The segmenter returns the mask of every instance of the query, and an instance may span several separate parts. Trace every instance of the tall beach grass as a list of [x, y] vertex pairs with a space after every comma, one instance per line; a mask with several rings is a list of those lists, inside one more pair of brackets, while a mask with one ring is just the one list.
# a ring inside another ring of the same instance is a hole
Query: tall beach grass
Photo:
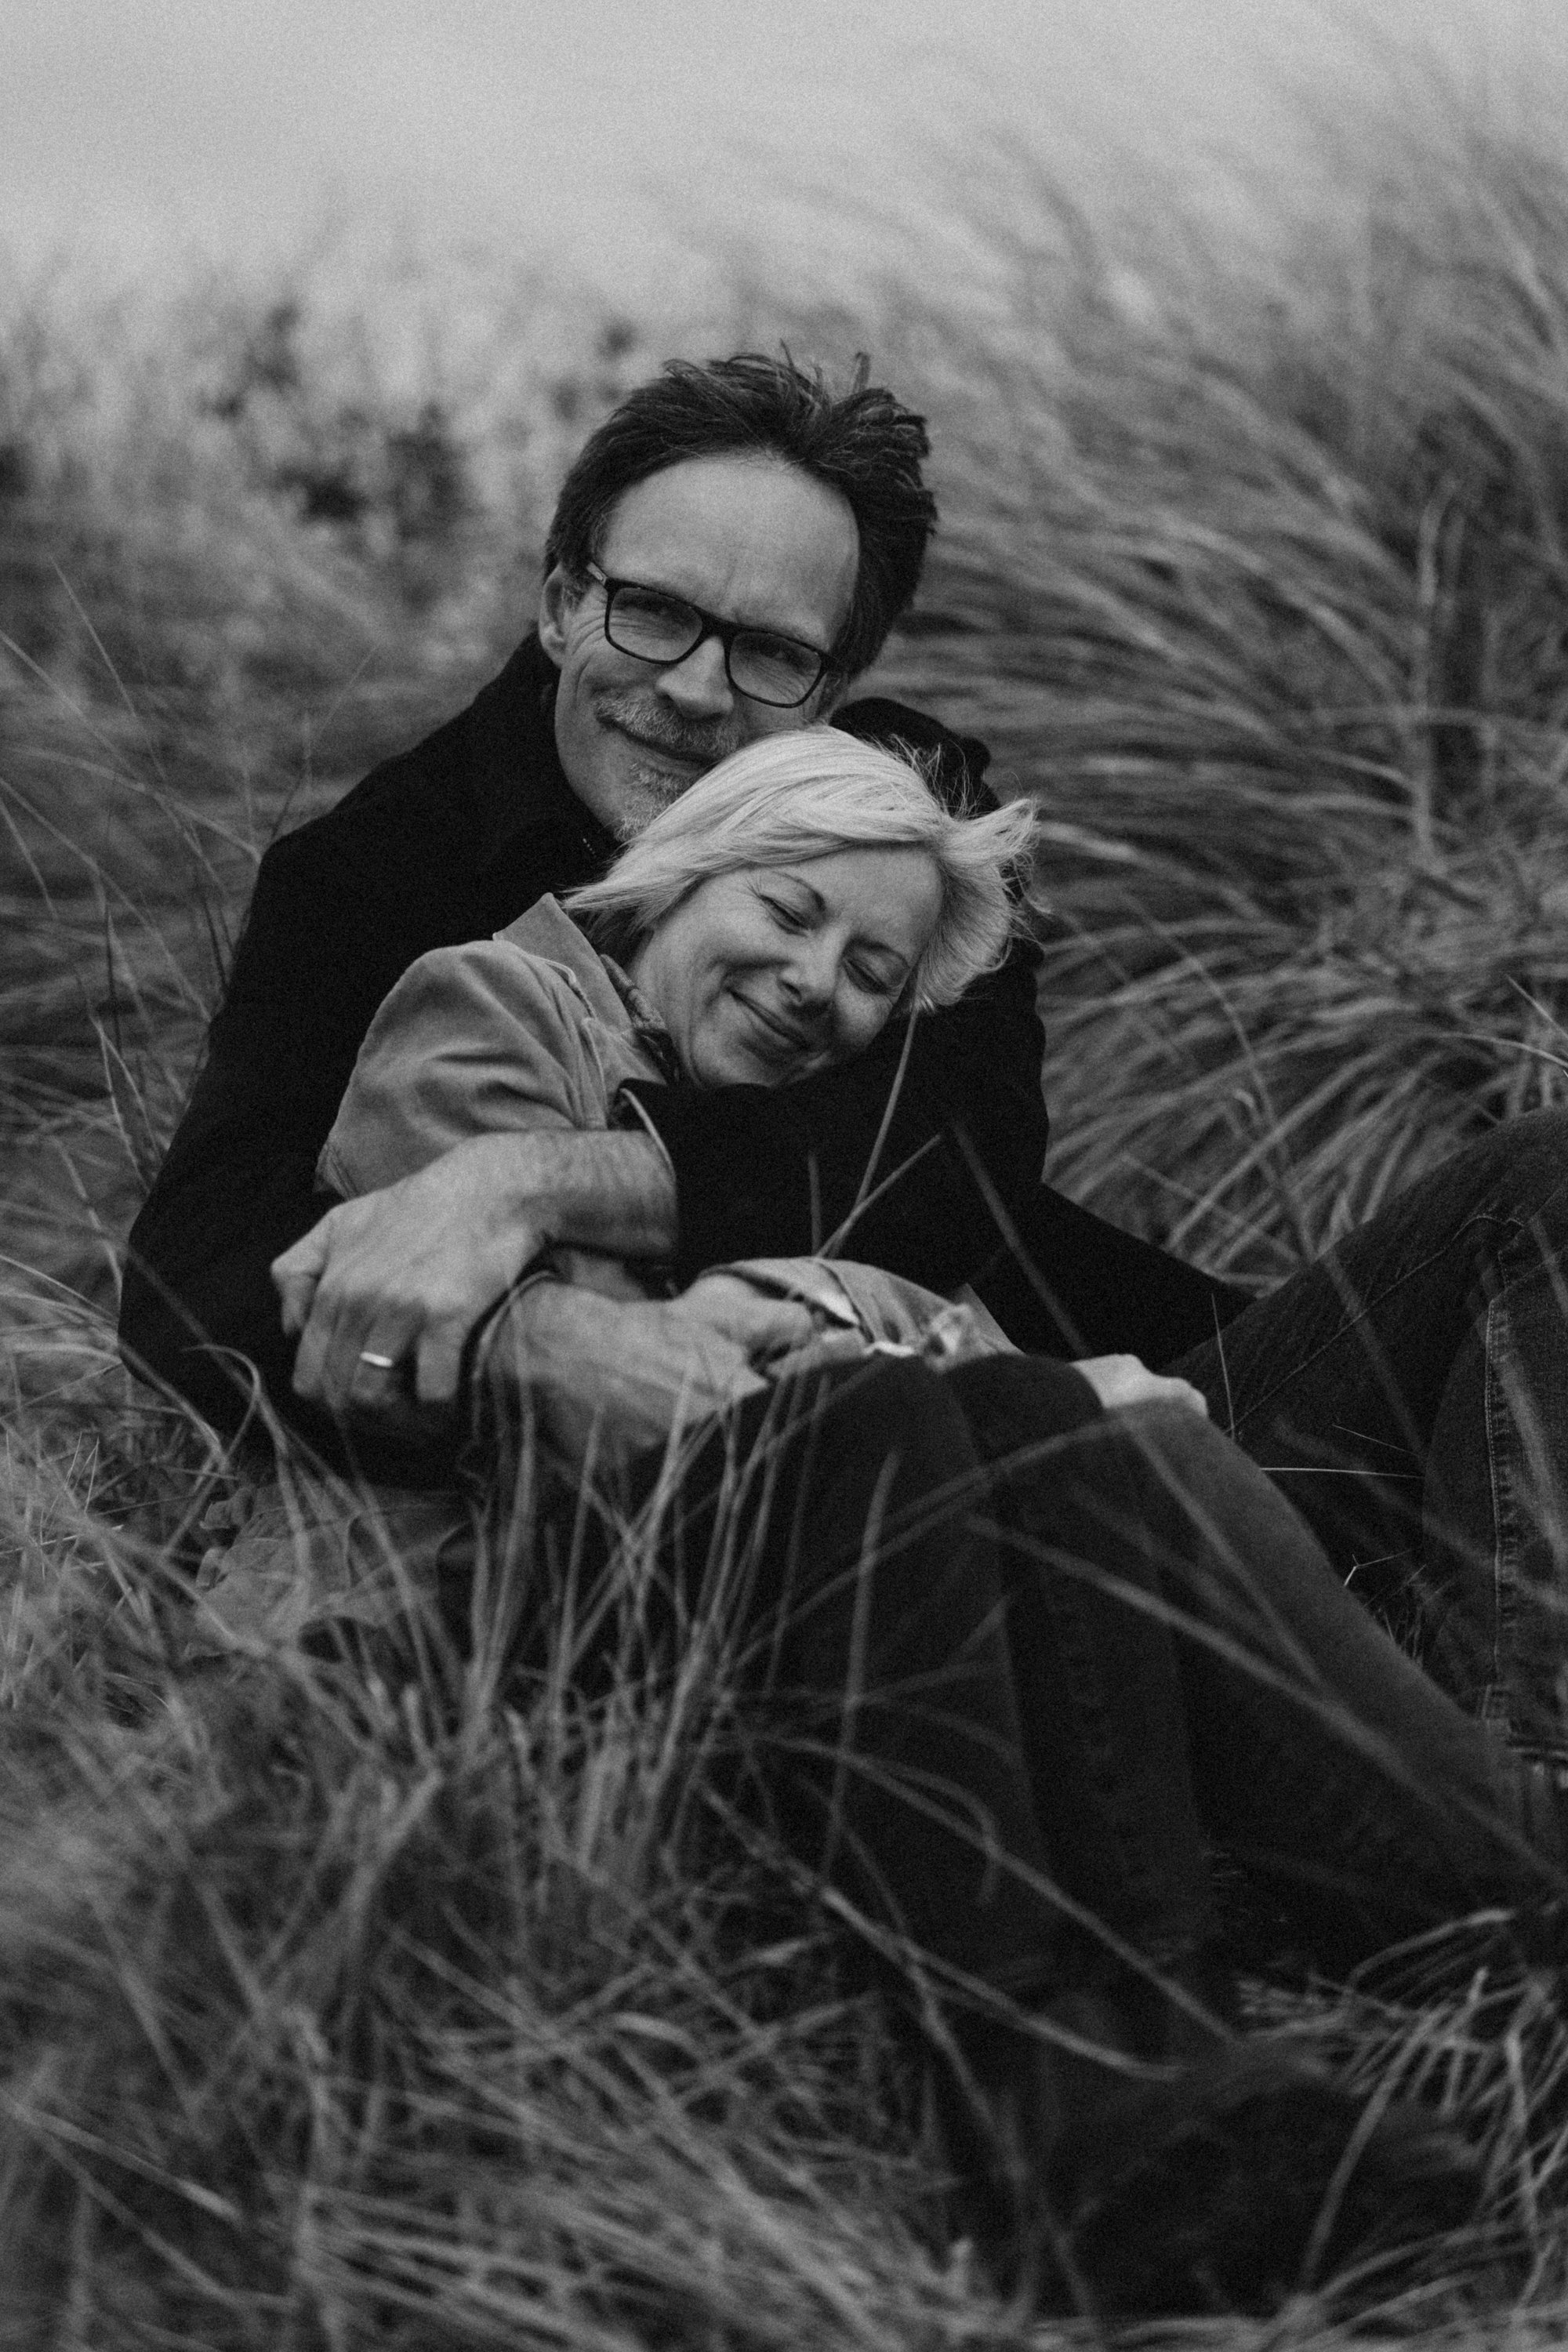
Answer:
[[[1045, 996], [1056, 1181], [1239, 1279], [1275, 1278], [1485, 1123], [1563, 1097], [1568, 890], [1562, 747], [1568, 675], [1568, 170], [1454, 117], [1404, 145], [1385, 126], [1331, 214], [1238, 241], [1091, 228], [1026, 156], [996, 153], [972, 194], [985, 300], [898, 276], [850, 310], [788, 316], [738, 279], [732, 320], [691, 328], [595, 314], [514, 273], [346, 286], [325, 267], [258, 293], [204, 283], [147, 312], [16, 293], [0, 348], [0, 1053], [5, 1056], [5, 1517], [0, 2340], [37, 2347], [981, 2347], [1063, 2340], [1000, 2302], [944, 2238], [918, 2095], [875, 2005], [843, 1979], [825, 1919], [755, 1851], [719, 1868], [689, 1765], [723, 1687], [689, 1689], [690, 1738], [631, 1680], [596, 1706], [498, 1689], [484, 1663], [431, 1654], [402, 1683], [279, 1648], [220, 1665], [189, 1642], [196, 1564], [246, 1509], [247, 1482], [190, 1420], [136, 1389], [112, 1354], [117, 1245], [171, 1131], [264, 844], [466, 698], [525, 626], [550, 494], [580, 436], [667, 352], [776, 341], [840, 364], [856, 347], [931, 417], [944, 526], [920, 607], [871, 680], [987, 737], [1008, 785], [1038, 795], [1051, 846]], [[1404, 2279], [1315, 2280], [1278, 2324], [1217, 2320], [1182, 2341], [1326, 2344], [1351, 2325], [1439, 2342], [1562, 2340], [1568, 2034], [1553, 1975], [1474, 1928], [1359, 1988], [1255, 1983], [1257, 2029], [1308, 2044], [1362, 2087], [1423, 2095], [1469, 2131], [1488, 2169], [1480, 2222]], [[738, 1937], [734, 1906], [762, 1888], [776, 1935]]]

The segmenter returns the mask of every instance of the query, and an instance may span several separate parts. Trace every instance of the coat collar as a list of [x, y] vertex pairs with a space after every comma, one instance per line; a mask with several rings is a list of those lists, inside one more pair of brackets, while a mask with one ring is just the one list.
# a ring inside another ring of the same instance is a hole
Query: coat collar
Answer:
[[561, 889], [596, 877], [615, 853], [616, 843], [571, 790], [560, 763], [554, 735], [554, 701], [558, 673], [531, 631], [495, 679], [482, 690], [469, 709], [467, 768], [473, 797], [477, 880], [499, 929], [549, 885]]
[[631, 1027], [663, 1077], [677, 1082], [682, 1076], [668, 1033], [652, 1003], [618, 963], [596, 950], [584, 929], [552, 895], [547, 893], [496, 935], [498, 939], [555, 965], [568, 975], [591, 1013], [613, 1028]]
[[595, 1015], [615, 1024], [626, 1017], [628, 1011], [623, 986], [617, 985], [618, 969], [611, 967], [594, 947], [587, 935], [552, 893], [547, 893], [496, 934], [498, 940], [563, 969]]

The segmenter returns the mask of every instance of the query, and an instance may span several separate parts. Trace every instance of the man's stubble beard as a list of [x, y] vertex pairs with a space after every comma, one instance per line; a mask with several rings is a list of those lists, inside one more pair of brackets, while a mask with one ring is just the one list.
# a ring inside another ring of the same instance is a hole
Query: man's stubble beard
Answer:
[[[595, 718], [621, 728], [629, 727], [651, 744], [700, 763], [704, 773], [745, 740], [731, 725], [717, 729], [685, 726], [636, 693], [605, 693], [595, 698]], [[637, 758], [638, 746], [622, 736], [622, 744], [631, 761], [621, 796], [622, 803], [611, 830], [623, 845], [637, 837], [654, 818], [681, 797], [698, 777], [675, 773], [654, 760]]]
[[675, 803], [697, 778], [677, 778], [668, 770], [637, 764], [626, 779], [619, 794], [620, 803], [611, 828], [614, 838], [623, 846], [636, 839], [654, 819]]

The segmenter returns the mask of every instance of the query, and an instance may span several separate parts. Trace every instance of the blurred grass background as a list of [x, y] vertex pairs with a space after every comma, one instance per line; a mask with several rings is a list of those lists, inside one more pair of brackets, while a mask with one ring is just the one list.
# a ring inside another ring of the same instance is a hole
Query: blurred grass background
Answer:
[[[468, 698], [528, 625], [553, 488], [584, 433], [665, 354], [774, 345], [842, 369], [856, 351], [931, 418], [943, 526], [919, 606], [869, 681], [986, 736], [1008, 788], [1034, 793], [1047, 817], [1052, 909], [1045, 983], [1055, 1181], [1098, 1208], [1240, 1280], [1274, 1280], [1482, 1126], [1564, 1096], [1568, 982], [1568, 165], [1451, 111], [1437, 127], [1346, 142], [1334, 207], [1227, 241], [1164, 214], [1117, 231], [1077, 215], [1029, 153], [999, 146], [968, 171], [972, 236], [987, 266], [970, 294], [892, 266], [863, 304], [784, 312], [739, 262], [729, 314], [680, 322], [608, 313], [500, 260], [366, 283], [322, 263], [262, 288], [208, 280], [153, 304], [14, 289], [0, 340], [0, 1165], [5, 1189], [6, 1911], [0, 1956], [8, 2340], [29, 2345], [990, 2345], [1037, 2340], [939, 2249], [911, 2118], [874, 2016], [843, 1992], [810, 1931], [736, 1961], [722, 1878], [702, 1875], [656, 1720], [627, 1706], [561, 1728], [498, 1706], [480, 1676], [392, 1706], [280, 1655], [219, 1690], [181, 1657], [179, 1586], [225, 1478], [201, 1433], [135, 1392], [112, 1360], [116, 1247], [173, 1126], [262, 846]], [[1416, 2089], [1468, 2123], [1489, 2166], [1484, 2223], [1415, 2281], [1309, 2295], [1270, 2343], [1321, 2341], [1356, 2304], [1425, 2341], [1561, 2341], [1568, 2046], [1551, 1991], [1523, 1965], [1369, 1994], [1258, 1989], [1259, 2017], [1365, 2082]]]

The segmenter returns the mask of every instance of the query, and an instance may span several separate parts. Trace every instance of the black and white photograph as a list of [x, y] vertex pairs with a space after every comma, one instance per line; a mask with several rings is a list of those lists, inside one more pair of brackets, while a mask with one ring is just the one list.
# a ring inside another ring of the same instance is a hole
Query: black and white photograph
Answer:
[[1552, 0], [9, 0], [0, 61], [0, 2346], [40, 2352], [1553, 2352], [1568, 2336], [1568, 13]]

